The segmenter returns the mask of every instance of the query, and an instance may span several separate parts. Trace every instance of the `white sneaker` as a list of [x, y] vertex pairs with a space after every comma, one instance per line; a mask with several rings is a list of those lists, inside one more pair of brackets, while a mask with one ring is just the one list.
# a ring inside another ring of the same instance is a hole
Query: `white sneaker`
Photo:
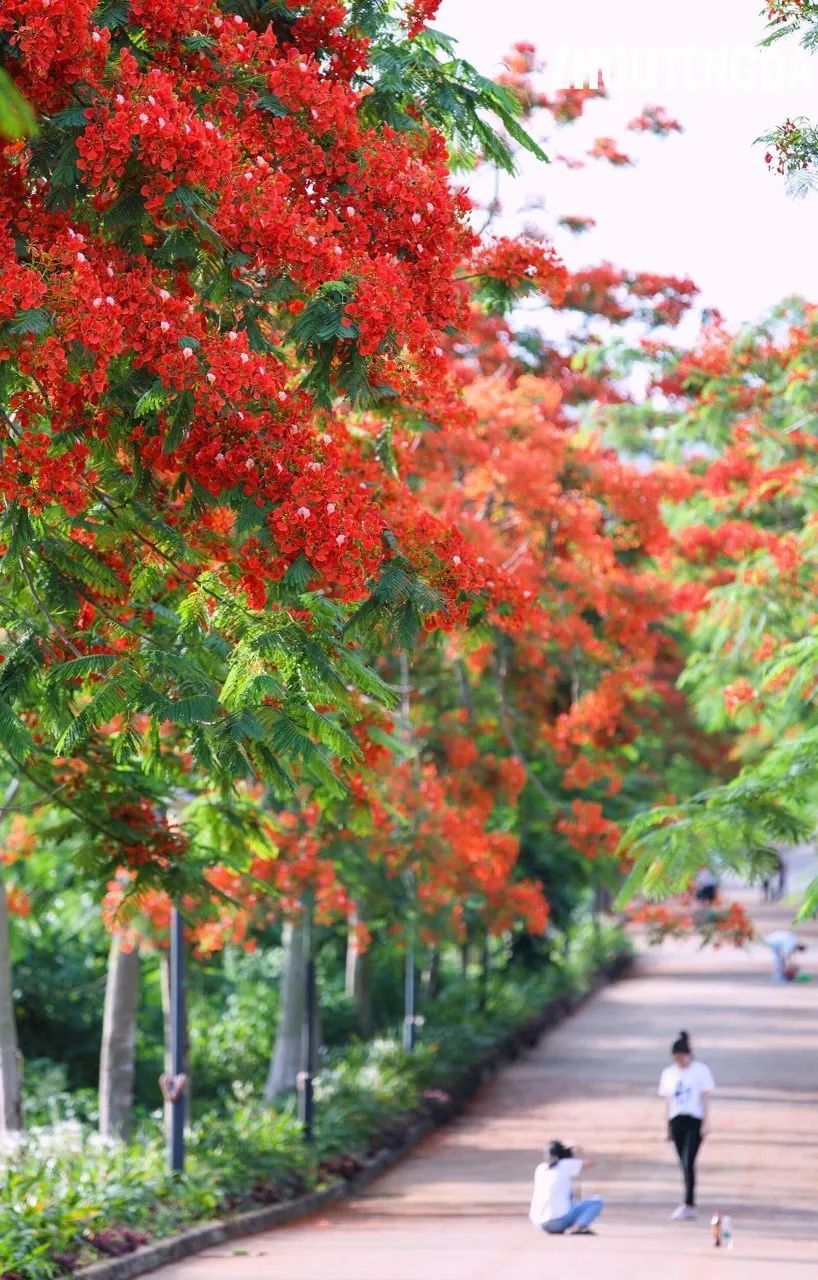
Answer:
[[697, 1215], [695, 1208], [682, 1204], [675, 1209], [670, 1216], [671, 1220], [692, 1220], [696, 1219]]

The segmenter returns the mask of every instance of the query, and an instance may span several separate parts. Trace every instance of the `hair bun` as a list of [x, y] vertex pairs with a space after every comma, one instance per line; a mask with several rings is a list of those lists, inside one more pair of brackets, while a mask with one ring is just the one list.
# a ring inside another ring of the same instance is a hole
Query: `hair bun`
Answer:
[[689, 1034], [685, 1031], [681, 1031], [678, 1037], [673, 1044], [671, 1050], [671, 1055], [682, 1054], [688, 1055], [692, 1053], [692, 1048], [690, 1042]]

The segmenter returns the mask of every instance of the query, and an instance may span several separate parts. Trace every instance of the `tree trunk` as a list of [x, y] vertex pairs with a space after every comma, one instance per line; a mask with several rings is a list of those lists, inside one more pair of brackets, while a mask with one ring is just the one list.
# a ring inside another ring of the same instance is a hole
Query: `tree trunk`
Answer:
[[610, 915], [612, 911], [613, 900], [611, 890], [605, 886], [601, 886], [595, 890], [595, 910], [597, 914], [606, 915]]
[[372, 1029], [371, 966], [369, 950], [362, 950], [357, 942], [356, 926], [361, 922], [356, 911], [351, 921], [347, 942], [345, 980], [345, 994], [354, 1002], [357, 1031], [362, 1038], [368, 1038]]
[[140, 957], [138, 949], [124, 950], [120, 935], [113, 935], [111, 942], [108, 964], [104, 1010], [99, 1080], [100, 1132], [104, 1137], [125, 1140], [129, 1137], [133, 1098], [136, 1028], [140, 973]]
[[306, 926], [304, 921], [285, 923], [282, 936], [283, 957], [278, 1024], [274, 1048], [264, 1092], [264, 1101], [272, 1105], [277, 1096], [294, 1088], [302, 1062], [302, 1041], [304, 1026], [306, 971]]
[[440, 977], [441, 965], [440, 950], [438, 946], [432, 945], [428, 950], [425, 964], [421, 976], [421, 991], [423, 1000], [427, 1003], [433, 1001], [438, 996], [440, 989]]
[[11, 960], [7, 898], [4, 882], [0, 876], [0, 1133], [20, 1132], [23, 1127], [21, 1085], [21, 1068], [13, 1004]]
[[481, 965], [479, 1006], [481, 1010], [485, 1010], [487, 1003], [491, 964], [491, 957], [489, 936], [487, 932], [482, 939], [481, 950]]

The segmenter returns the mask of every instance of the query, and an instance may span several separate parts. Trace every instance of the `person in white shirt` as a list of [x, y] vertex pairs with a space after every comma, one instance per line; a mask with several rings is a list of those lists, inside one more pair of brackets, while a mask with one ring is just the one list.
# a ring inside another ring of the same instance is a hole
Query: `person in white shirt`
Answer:
[[604, 1205], [600, 1197], [574, 1200], [574, 1182], [587, 1162], [580, 1148], [570, 1148], [558, 1141], [552, 1141], [544, 1151], [545, 1159], [535, 1170], [533, 1194], [529, 1214], [532, 1224], [549, 1234], [594, 1235], [591, 1225], [601, 1213]]
[[696, 1217], [695, 1200], [695, 1163], [702, 1142], [707, 1132], [710, 1095], [716, 1086], [710, 1068], [694, 1058], [688, 1034], [682, 1031], [670, 1050], [674, 1062], [662, 1072], [659, 1087], [659, 1096], [667, 1100], [668, 1138], [674, 1143], [683, 1173], [685, 1199], [671, 1215], [672, 1219], [692, 1219]]
[[776, 930], [765, 939], [773, 954], [773, 982], [783, 982], [794, 976], [795, 967], [793, 960], [794, 955], [805, 950], [805, 944], [801, 943], [794, 933], [788, 930]]

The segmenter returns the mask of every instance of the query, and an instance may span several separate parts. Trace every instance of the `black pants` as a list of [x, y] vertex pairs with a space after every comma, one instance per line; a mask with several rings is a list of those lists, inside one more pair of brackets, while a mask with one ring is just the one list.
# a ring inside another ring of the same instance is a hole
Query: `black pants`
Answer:
[[688, 1115], [679, 1115], [670, 1120], [670, 1133], [676, 1149], [683, 1172], [685, 1188], [685, 1204], [691, 1207], [695, 1205], [695, 1163], [702, 1141], [701, 1130], [702, 1120]]

